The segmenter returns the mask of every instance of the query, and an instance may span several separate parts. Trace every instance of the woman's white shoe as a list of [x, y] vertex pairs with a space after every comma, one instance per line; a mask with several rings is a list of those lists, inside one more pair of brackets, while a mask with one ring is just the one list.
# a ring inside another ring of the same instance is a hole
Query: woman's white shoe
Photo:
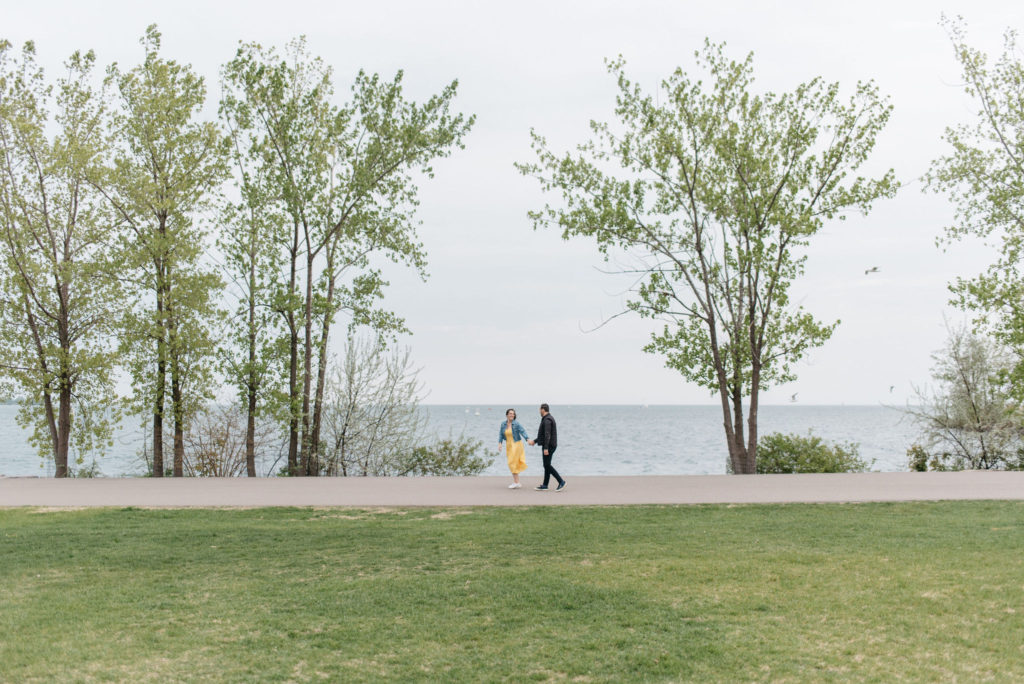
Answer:
[[521, 483], [513, 483], [508, 486], [509, 489], [516, 489], [521, 488]]

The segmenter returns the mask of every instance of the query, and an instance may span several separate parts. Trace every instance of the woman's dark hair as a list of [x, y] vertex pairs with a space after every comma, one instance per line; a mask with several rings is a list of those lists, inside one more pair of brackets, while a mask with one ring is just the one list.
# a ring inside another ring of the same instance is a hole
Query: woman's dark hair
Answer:
[[509, 412], [513, 412], [513, 420], [517, 420], [517, 414], [515, 410], [516, 409], [510, 408], [505, 412], [506, 417]]

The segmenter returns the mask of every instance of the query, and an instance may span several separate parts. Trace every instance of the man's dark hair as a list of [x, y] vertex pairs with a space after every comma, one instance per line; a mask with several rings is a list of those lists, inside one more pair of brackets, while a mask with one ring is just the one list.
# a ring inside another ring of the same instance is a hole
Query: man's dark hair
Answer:
[[550, 412], [549, 406], [547, 403], [543, 403], [540, 405], [540, 409], [544, 410], [546, 412]]

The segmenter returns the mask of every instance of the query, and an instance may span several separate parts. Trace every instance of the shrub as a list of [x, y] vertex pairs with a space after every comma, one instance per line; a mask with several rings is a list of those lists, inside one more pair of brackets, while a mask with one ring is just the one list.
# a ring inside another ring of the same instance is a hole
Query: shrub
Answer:
[[438, 439], [433, 445], [416, 447], [406, 461], [402, 464], [403, 474], [414, 475], [470, 476], [479, 474], [489, 465], [488, 461], [477, 454], [483, 445], [480, 441], [461, 436]]
[[[198, 410], [184, 437], [184, 471], [187, 476], [210, 477], [234, 477], [245, 476], [248, 470], [247, 457], [247, 417], [243, 409], [234, 404], [214, 404], [210, 403]], [[264, 468], [275, 445], [281, 441], [277, 428], [272, 421], [256, 419], [254, 441], [254, 465]]]
[[929, 470], [928, 465], [929, 455], [924, 447], [915, 443], [907, 450], [908, 464], [910, 470], [916, 472], [925, 472]]
[[864, 472], [871, 465], [859, 457], [859, 447], [856, 443], [837, 444], [827, 444], [820, 438], [808, 432], [807, 436], [792, 434], [773, 433], [762, 437], [758, 444], [756, 471], [760, 474], [769, 473], [827, 473]]
[[78, 467], [69, 464], [69, 477], [78, 478], [93, 478], [102, 477], [102, 472], [95, 458], [86, 466], [80, 458], [77, 462]]
[[939, 472], [978, 469], [1024, 470], [1024, 449], [1019, 449], [1014, 453], [1004, 452], [997, 461], [988, 466], [984, 462], [970, 459], [965, 457], [963, 452], [950, 453], [949, 451], [936, 452], [930, 452], [923, 446], [915, 443], [907, 451], [909, 470], [919, 472], [934, 471]]

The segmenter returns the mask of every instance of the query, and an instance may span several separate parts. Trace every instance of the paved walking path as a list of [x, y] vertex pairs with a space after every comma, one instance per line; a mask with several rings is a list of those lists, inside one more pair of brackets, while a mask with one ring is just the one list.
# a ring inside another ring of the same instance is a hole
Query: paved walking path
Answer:
[[183, 479], [121, 478], [78, 479], [0, 478], [0, 507], [30, 506], [49, 507], [92, 507], [96, 506], [177, 507], [342, 506], [350, 507], [405, 506], [493, 506], [754, 503], [968, 500], [1024, 500], [1024, 472], [970, 471], [950, 473], [880, 473], [736, 476], [724, 475], [692, 476], [606, 476], [570, 477], [565, 492], [539, 492], [532, 489], [540, 481], [525, 477], [523, 489], [508, 490], [509, 477], [356, 478], [187, 478]]

